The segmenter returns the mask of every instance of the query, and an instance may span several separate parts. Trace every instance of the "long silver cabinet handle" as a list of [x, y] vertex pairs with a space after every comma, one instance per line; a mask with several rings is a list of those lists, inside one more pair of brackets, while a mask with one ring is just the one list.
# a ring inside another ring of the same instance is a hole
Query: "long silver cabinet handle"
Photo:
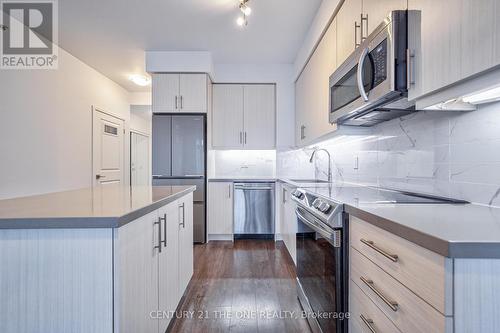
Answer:
[[176, 94], [175, 99], [175, 109], [178, 109], [178, 97]]
[[228, 184], [228, 198], [231, 198], [231, 184]]
[[[167, 221], [166, 212], [163, 216], [163, 218], [161, 217], [159, 218], [159, 222], [163, 221], [164, 227], [163, 234], [164, 240], [162, 241], [161, 242], [165, 248], [167, 245], [167, 224], [166, 226]], [[160, 229], [161, 231], [161, 226]]]
[[360, 239], [361, 242], [377, 252], [393, 262], [397, 262], [398, 260], [398, 255], [389, 253], [375, 245], [373, 241], [370, 240]]
[[245, 130], [244, 135], [244, 144], [247, 144], [247, 133]]
[[159, 228], [158, 233], [158, 245], [153, 247], [155, 248], [153, 249], [158, 249], [160, 254], [162, 250], [161, 243], [162, 245], [161, 234], [161, 220], [159, 216], [158, 219], [155, 223], [154, 221], [154, 225], [158, 225]]
[[355, 47], [356, 49], [359, 45], [360, 47], [360, 42], [359, 44], [357, 38], [358, 34], [357, 32], [359, 27], [360, 31], [361, 29], [361, 25], [359, 24], [355, 21], [354, 23], [355, 33]]
[[415, 54], [413, 50], [407, 49], [407, 89], [408, 89], [413, 85], [415, 84], [415, 63], [414, 65], [415, 58]]
[[180, 210], [182, 207], [182, 223], [180, 223], [178, 224], [184, 228], [185, 228], [185, 203], [183, 203], [179, 206]]
[[180, 109], [183, 109], [183, 97], [181, 94], [180, 99]]
[[379, 298], [395, 312], [398, 310], [398, 303], [389, 299], [377, 289], [375, 288], [374, 283], [373, 281], [365, 278], [361, 276], [360, 279], [363, 283], [369, 287]]
[[[368, 14], [366, 14], [366, 16], [361, 13], [361, 42], [363, 42], [368, 36], [368, 32], [369, 28], [368, 25]], [[363, 27], [365, 28], [366, 34], [363, 34]]]
[[376, 331], [374, 327], [373, 328], [374, 321], [371, 319], [366, 318], [362, 313], [360, 316], [360, 317], [363, 322], [372, 333], [376, 333]]

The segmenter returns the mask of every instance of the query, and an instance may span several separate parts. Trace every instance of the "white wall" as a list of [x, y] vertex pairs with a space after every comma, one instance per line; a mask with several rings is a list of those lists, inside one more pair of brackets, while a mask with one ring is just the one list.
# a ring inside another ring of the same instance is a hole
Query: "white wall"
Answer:
[[[0, 77], [0, 199], [28, 195], [86, 187], [91, 186], [91, 146], [92, 104], [125, 120], [127, 129], [129, 121], [129, 94], [125, 89], [96, 71], [60, 48], [59, 53], [59, 70], [0, 70]], [[128, 175], [129, 155], [125, 153], [126, 175]], [[125, 152], [129, 151], [127, 134]]]

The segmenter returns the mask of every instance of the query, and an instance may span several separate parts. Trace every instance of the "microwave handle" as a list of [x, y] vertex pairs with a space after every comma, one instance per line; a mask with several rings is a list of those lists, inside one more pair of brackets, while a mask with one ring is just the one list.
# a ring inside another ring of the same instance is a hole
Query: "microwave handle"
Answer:
[[357, 74], [357, 82], [358, 88], [363, 99], [366, 103], [369, 100], [366, 92], [364, 88], [363, 77], [363, 68], [364, 62], [368, 54], [369, 50], [369, 48], [368, 47], [363, 50], [363, 51], [360, 56], [358, 63]]

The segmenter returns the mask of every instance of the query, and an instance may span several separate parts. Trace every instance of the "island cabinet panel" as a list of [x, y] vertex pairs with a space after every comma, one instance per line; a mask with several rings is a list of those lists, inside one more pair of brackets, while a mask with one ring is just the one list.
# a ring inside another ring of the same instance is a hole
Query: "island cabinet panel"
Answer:
[[113, 332], [113, 229], [23, 229], [7, 230], [0, 230], [0, 333], [31, 333], [35, 332], [68, 333], [76, 332], [101, 333]]
[[165, 200], [164, 206], [146, 207], [142, 215], [127, 223], [118, 221], [115, 227], [94, 228], [100, 223], [108, 223], [107, 218], [94, 220], [89, 217], [92, 228], [70, 228], [76, 222], [69, 217], [67, 222], [57, 221], [63, 228], [50, 228], [51, 222], [47, 222], [48, 229], [0, 229], [0, 333], [165, 333], [193, 273], [193, 192], [187, 192], [181, 196]]
[[193, 195], [191, 194], [179, 199], [179, 207], [180, 211], [179, 220], [179, 264], [179, 287], [180, 289], [179, 294], [182, 296], [185, 292], [190, 281], [193, 275], [194, 269], [193, 236]]
[[115, 262], [116, 270], [115, 283], [116, 313], [117, 321], [115, 332], [124, 333], [164, 333], [171, 323], [171, 319], [192, 276], [193, 258], [193, 195], [190, 193], [116, 230], [116, 247]]
[[117, 301], [118, 319], [117, 331], [123, 333], [143, 332], [148, 333], [158, 333], [158, 320], [151, 319], [150, 312], [158, 310], [158, 295], [159, 287], [158, 283], [159, 249], [155, 248], [159, 243], [158, 211], [155, 211], [117, 229], [116, 263], [115, 261], [117, 276], [115, 277], [117, 284], [115, 297]]

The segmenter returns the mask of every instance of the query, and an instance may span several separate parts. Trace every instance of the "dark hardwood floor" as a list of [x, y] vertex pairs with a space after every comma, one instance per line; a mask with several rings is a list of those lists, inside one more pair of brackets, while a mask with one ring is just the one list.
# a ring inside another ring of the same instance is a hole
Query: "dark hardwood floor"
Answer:
[[172, 327], [171, 332], [273, 332], [277, 333], [310, 332], [307, 321], [299, 317], [302, 310], [297, 298], [294, 265], [282, 242], [262, 240], [239, 240], [235, 242], [211, 242], [207, 244], [195, 246], [195, 272], [188, 289], [184, 303], [179, 311], [188, 311], [177, 319]]

